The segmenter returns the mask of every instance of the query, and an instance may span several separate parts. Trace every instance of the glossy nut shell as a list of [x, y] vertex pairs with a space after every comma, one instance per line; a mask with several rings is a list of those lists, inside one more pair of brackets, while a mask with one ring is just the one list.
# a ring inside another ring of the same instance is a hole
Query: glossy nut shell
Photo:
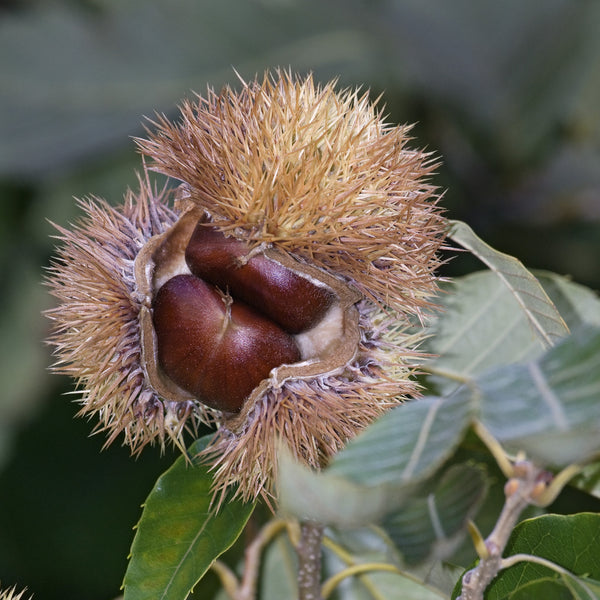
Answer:
[[193, 232], [185, 253], [185, 258], [190, 271], [198, 277], [228, 291], [235, 298], [241, 300], [262, 313], [289, 333], [296, 334], [310, 329], [320, 321], [337, 297], [326, 287], [318, 284], [260, 253], [252, 255], [244, 242], [228, 237], [204, 223], [200, 223]]
[[153, 323], [157, 338], [158, 360], [161, 369], [172, 381], [210, 407], [232, 413], [240, 411], [244, 401], [261, 381], [267, 378], [272, 369], [281, 365], [298, 362], [300, 354], [294, 339], [274, 323], [243, 303], [224, 296], [211, 285], [191, 275], [177, 275], [165, 283], [158, 291], [153, 303]]

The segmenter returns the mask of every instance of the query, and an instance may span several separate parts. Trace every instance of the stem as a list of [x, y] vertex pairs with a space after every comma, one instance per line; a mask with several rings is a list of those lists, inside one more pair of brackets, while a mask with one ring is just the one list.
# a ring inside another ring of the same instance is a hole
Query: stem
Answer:
[[472, 382], [472, 379], [459, 374], [454, 372], [428, 365], [420, 365], [419, 369], [426, 373], [443, 377], [452, 381], [463, 384], [468, 385]]
[[299, 561], [298, 578], [298, 582], [299, 600], [322, 600], [320, 587], [321, 581], [321, 546], [324, 527], [320, 524], [313, 521], [305, 521], [301, 523], [301, 536], [300, 541], [297, 547], [297, 552]]
[[465, 574], [463, 578], [461, 595], [456, 600], [482, 600], [485, 589], [498, 573], [505, 566], [502, 557], [505, 547], [522, 511], [533, 502], [532, 493], [534, 497], [540, 486], [540, 476], [544, 471], [527, 461], [518, 464], [518, 470], [514, 468], [514, 474], [505, 487], [506, 499], [504, 506], [493, 530], [485, 541], [485, 553], [476, 567]]
[[323, 585], [322, 590], [322, 595], [324, 600], [328, 598], [339, 583], [348, 577], [365, 573], [370, 573], [376, 571], [384, 571], [393, 572], [398, 574], [402, 574], [400, 570], [394, 565], [387, 563], [360, 563], [346, 568], [328, 579]]
[[260, 559], [263, 548], [282, 530], [285, 528], [286, 524], [284, 520], [277, 519], [267, 523], [260, 531], [256, 537], [246, 549], [245, 556], [244, 574], [237, 593], [236, 600], [253, 600], [256, 592], [256, 586], [259, 574], [260, 563]]
[[[332, 576], [323, 584], [322, 591], [323, 600], [326, 600], [333, 590], [332, 587], [338, 585], [341, 580], [346, 577], [352, 575], [357, 576], [362, 585], [367, 589], [370, 595], [369, 597], [378, 598], [382, 596], [371, 579], [370, 574], [376, 571], [387, 571], [394, 572], [411, 581], [423, 586], [434, 594], [438, 596], [442, 595], [440, 591], [426, 583], [420, 578], [389, 563], [357, 563], [356, 558], [341, 546], [332, 540], [331, 538], [325, 537], [322, 545], [330, 550], [348, 566], [337, 574]], [[369, 569], [362, 569], [365, 564]]]
[[356, 564], [355, 560], [351, 553], [330, 538], [328, 537], [324, 537], [323, 542], [323, 546], [327, 548], [337, 555], [339, 558], [349, 566]]
[[216, 560], [212, 563], [211, 568], [219, 578], [224, 590], [229, 598], [232, 600], [236, 600], [238, 589], [238, 581], [235, 574], [223, 561]]
[[261, 553], [263, 549], [278, 533], [286, 527], [286, 521], [279, 519], [275, 519], [265, 524], [254, 539], [247, 547], [245, 553], [244, 571], [242, 580], [239, 582], [234, 572], [224, 563], [218, 560], [214, 561], [211, 567], [218, 576], [227, 595], [234, 600], [253, 600], [255, 597], [257, 581], [259, 576], [260, 560]]
[[553, 562], [538, 556], [523, 554], [517, 554], [506, 558], [502, 562], [502, 568], [508, 568], [521, 562], [531, 562], [545, 567], [563, 575], [573, 575], [568, 570]]
[[477, 435], [486, 446], [493, 456], [504, 475], [508, 478], [512, 477], [513, 473], [513, 465], [500, 444], [491, 434], [480, 421], [476, 420], [473, 424], [473, 429]]

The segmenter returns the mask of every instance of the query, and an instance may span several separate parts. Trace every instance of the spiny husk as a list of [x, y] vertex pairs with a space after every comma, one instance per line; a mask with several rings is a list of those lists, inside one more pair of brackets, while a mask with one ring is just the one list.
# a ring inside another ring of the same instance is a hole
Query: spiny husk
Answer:
[[228, 86], [218, 95], [210, 89], [206, 97], [182, 103], [179, 123], [172, 123], [163, 116], [154, 123], [156, 130], [148, 139], [137, 140], [140, 149], [153, 160], [152, 169], [185, 182], [191, 200], [206, 210], [220, 229], [255, 245], [268, 244], [353, 281], [363, 295], [404, 314], [420, 312], [436, 286], [431, 272], [439, 264], [436, 257], [446, 225], [436, 205], [435, 187], [427, 181], [437, 164], [431, 154], [407, 148], [409, 127], [388, 125], [367, 94], [355, 90], [335, 91], [335, 82], [317, 87], [310, 76], [300, 80], [278, 70], [273, 76], [266, 74], [262, 80], [244, 84], [238, 93]]
[[[405, 332], [407, 314], [420, 315], [436, 288], [435, 269], [446, 226], [437, 204], [436, 189], [427, 181], [436, 165], [430, 154], [407, 148], [409, 127], [388, 125], [365, 93], [349, 90], [337, 92], [333, 83], [317, 87], [310, 76], [301, 80], [281, 71], [242, 86], [239, 93], [230, 88], [182, 105], [179, 124], [160, 116], [147, 140], [137, 140], [141, 150], [151, 158], [153, 169], [181, 181], [174, 209], [170, 192], [153, 190], [147, 180], [142, 180], [139, 193], [128, 193], [124, 205], [115, 209], [99, 199], [81, 201], [85, 216], [71, 232], [59, 227], [62, 248], [50, 271], [50, 286], [60, 305], [48, 313], [54, 323], [51, 340], [57, 356], [56, 370], [78, 379], [83, 415], [97, 415], [110, 443], [123, 431], [125, 442], [137, 453], [147, 442], [172, 440], [183, 449], [183, 429], [195, 430], [198, 423], [216, 421], [220, 428], [214, 442], [203, 455], [215, 471], [215, 502], [224, 500], [231, 485], [236, 485], [234, 494], [248, 501], [260, 495], [272, 500], [275, 486], [277, 444], [285, 442], [300, 461], [320, 469], [339, 448], [381, 414], [419, 391], [412, 375], [418, 339]], [[207, 408], [187, 396], [180, 401], [162, 398], [151, 383], [141, 347], [140, 314], [149, 315], [152, 298], [136, 287], [135, 263], [159, 236], [169, 230], [189, 206], [208, 217], [222, 232], [248, 242], [249, 246], [317, 269], [358, 293], [356, 303], [357, 352], [349, 352], [347, 362], [331, 370], [276, 382], [263, 379], [239, 415], [232, 417]]]
[[170, 437], [180, 446], [182, 431], [186, 425], [194, 429], [198, 420], [209, 421], [208, 411], [196, 403], [165, 403], [148, 384], [142, 361], [138, 317], [144, 299], [136, 291], [133, 268], [136, 256], [148, 240], [169, 228], [179, 217], [169, 206], [171, 194], [165, 189], [158, 191], [146, 180], [140, 180], [140, 193], [128, 192], [123, 206], [116, 208], [97, 198], [79, 201], [84, 215], [71, 230], [56, 226], [61, 246], [49, 271], [48, 282], [52, 293], [58, 300], [58, 305], [45, 313], [53, 322], [52, 334], [49, 340], [57, 359], [53, 367], [54, 371], [74, 377], [78, 383], [82, 415], [99, 417], [96, 431], [107, 431], [110, 444], [123, 431], [124, 441], [135, 453], [148, 443], [157, 440], [162, 446], [166, 437]]

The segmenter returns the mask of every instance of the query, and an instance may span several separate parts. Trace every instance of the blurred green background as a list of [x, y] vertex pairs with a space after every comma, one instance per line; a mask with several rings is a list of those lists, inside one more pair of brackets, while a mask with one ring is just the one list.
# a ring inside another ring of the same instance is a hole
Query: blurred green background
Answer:
[[[339, 77], [341, 86], [364, 86], [384, 95], [389, 121], [416, 122], [415, 144], [439, 152], [444, 162], [436, 182], [447, 191], [443, 201], [450, 217], [466, 220], [489, 243], [522, 259], [528, 266], [560, 272], [596, 289], [600, 286], [600, 1], [548, 0], [537, 3], [514, 0], [193, 0], [68, 0], [54, 1], [0, 1], [0, 387], [0, 582], [25, 586], [41, 600], [108, 600], [117, 596], [140, 506], [158, 474], [174, 460], [172, 452], [161, 458], [157, 449], [147, 449], [137, 461], [117, 445], [102, 453], [103, 438], [88, 436], [94, 424], [72, 418], [77, 408], [64, 393], [72, 389], [71, 382], [48, 374], [49, 352], [43, 343], [48, 325], [39, 313], [52, 302], [40, 282], [52, 254], [51, 221], [64, 225], [78, 216], [73, 198], [94, 194], [119, 204], [126, 186], [134, 186], [140, 159], [129, 136], [142, 134], [143, 118], [157, 110], [172, 114], [181, 97], [236, 81], [235, 68], [246, 80], [270, 67], [289, 66], [301, 73], [313, 71], [318, 82]], [[457, 260], [446, 271], [455, 274], [466, 266]]]

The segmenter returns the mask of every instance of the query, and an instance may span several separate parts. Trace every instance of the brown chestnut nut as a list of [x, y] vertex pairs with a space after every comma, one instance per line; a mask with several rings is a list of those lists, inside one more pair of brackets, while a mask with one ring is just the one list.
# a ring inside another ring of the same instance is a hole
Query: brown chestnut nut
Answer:
[[308, 330], [318, 323], [335, 300], [335, 295], [325, 287], [317, 285], [277, 262], [261, 254], [257, 254], [246, 259], [249, 253], [246, 243], [224, 235], [216, 229], [200, 223], [194, 231], [185, 252], [185, 258], [190, 271], [198, 277], [230, 292], [234, 298], [239, 299], [261, 312], [288, 332], [294, 334]]
[[254, 388], [267, 377], [274, 367], [300, 361], [300, 353], [293, 338], [273, 323], [249, 307], [224, 296], [212, 286], [191, 275], [178, 275], [166, 282], [157, 292], [153, 305], [153, 321], [157, 338], [158, 362], [164, 373], [179, 386], [210, 407], [227, 412], [238, 412]]

